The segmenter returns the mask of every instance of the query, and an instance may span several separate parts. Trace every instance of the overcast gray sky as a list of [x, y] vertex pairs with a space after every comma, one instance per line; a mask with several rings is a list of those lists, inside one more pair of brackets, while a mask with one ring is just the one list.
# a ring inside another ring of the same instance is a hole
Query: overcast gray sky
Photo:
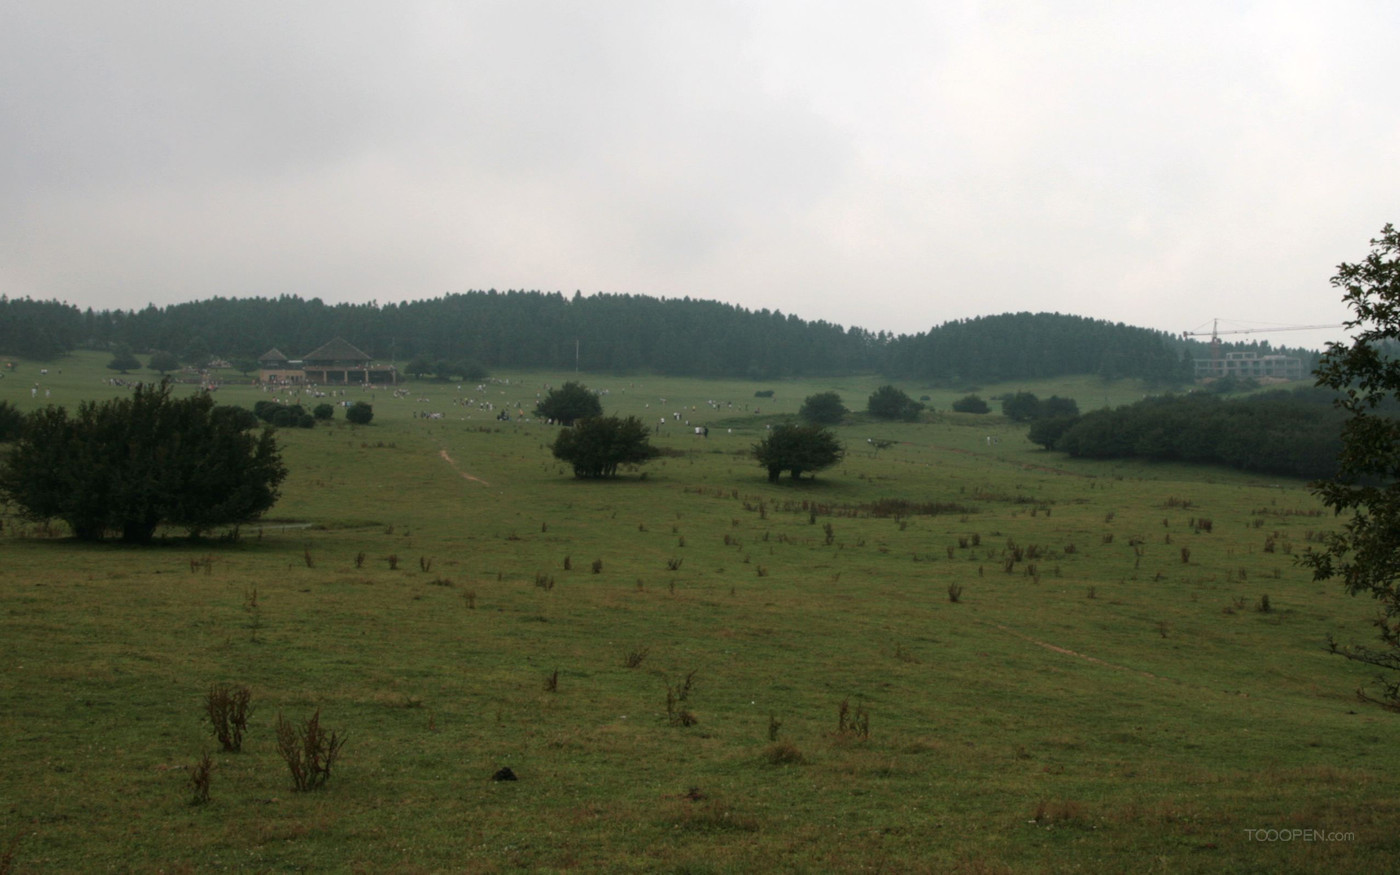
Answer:
[[[1303, 2], [1001, 2], [626, 0], [473, 2], [0, 0], [0, 292], [110, 309], [211, 298], [296, 294], [329, 302], [411, 300], [482, 288], [699, 297], [901, 334], [950, 320], [1020, 310], [1072, 313], [1177, 332], [1196, 328], [1341, 323], [1348, 315], [1328, 281], [1339, 261], [1360, 261], [1385, 222], [1400, 221], [1400, 5], [1391, 0]], [[1289, 345], [1321, 345], [1334, 331], [1267, 335]]]

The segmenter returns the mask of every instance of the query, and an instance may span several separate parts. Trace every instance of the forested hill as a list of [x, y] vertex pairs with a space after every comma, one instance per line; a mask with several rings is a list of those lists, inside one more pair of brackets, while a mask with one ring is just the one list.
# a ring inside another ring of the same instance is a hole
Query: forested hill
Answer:
[[885, 372], [902, 377], [995, 381], [1094, 373], [1108, 378], [1135, 377], [1169, 385], [1192, 379], [1192, 355], [1207, 356], [1201, 344], [1188, 344], [1163, 332], [1071, 315], [1022, 313], [982, 317], [947, 323], [928, 332], [900, 338], [889, 344]]
[[[980, 382], [1089, 373], [1113, 377], [1141, 377], [1167, 384], [1190, 379], [1190, 357], [1208, 355], [1204, 344], [1184, 342], [1165, 333], [1076, 316], [1020, 313], [951, 322], [913, 336], [898, 336], [704, 300], [604, 294], [567, 297], [558, 293], [485, 291], [404, 303], [332, 304], [290, 296], [237, 299], [218, 298], [135, 311], [82, 311], [64, 303], [0, 298], [0, 353], [44, 360], [76, 348], [109, 349], [125, 347], [141, 355], [162, 349], [190, 363], [212, 355], [228, 359], [254, 359], [275, 347], [294, 359], [339, 336], [381, 361], [469, 362], [484, 368], [575, 368], [591, 372], [653, 372], [680, 376], [768, 378], [878, 372], [905, 379]], [[1258, 344], [1226, 348], [1261, 349]]]

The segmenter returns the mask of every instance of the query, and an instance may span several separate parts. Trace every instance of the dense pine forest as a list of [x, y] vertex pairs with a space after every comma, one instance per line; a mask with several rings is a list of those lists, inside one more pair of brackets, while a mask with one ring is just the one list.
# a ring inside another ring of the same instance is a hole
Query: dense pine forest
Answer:
[[[165, 351], [190, 364], [215, 356], [229, 360], [252, 360], [275, 347], [294, 359], [339, 336], [381, 361], [404, 363], [414, 360], [469, 362], [481, 368], [541, 368], [613, 373], [651, 372], [677, 376], [770, 378], [870, 373], [931, 382], [972, 383], [1081, 374], [1141, 378], [1166, 388], [1191, 381], [1191, 359], [1210, 355], [1206, 345], [1152, 330], [1072, 315], [1015, 313], [950, 322], [915, 335], [895, 335], [704, 300], [604, 294], [592, 295], [490, 290], [403, 303], [334, 304], [287, 295], [275, 298], [213, 299], [131, 311], [79, 309], [61, 302], [0, 298], [0, 353], [49, 361], [73, 349], [125, 349], [141, 354]], [[1258, 343], [1225, 345], [1227, 350], [1279, 351], [1302, 357], [1309, 371], [1317, 354], [1306, 350], [1275, 350]]]

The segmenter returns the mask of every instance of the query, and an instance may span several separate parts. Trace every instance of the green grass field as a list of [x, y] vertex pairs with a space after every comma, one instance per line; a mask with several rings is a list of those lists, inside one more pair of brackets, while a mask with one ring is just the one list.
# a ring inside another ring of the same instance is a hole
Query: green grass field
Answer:
[[[1372, 606], [1296, 568], [1293, 558], [1333, 522], [1303, 484], [1199, 468], [1081, 462], [1041, 451], [1001, 418], [935, 413], [927, 423], [844, 425], [847, 459], [812, 481], [771, 485], [747, 453], [767, 425], [795, 412], [806, 394], [833, 389], [859, 409], [878, 378], [755, 383], [583, 375], [611, 412], [669, 421], [653, 439], [668, 455], [613, 482], [578, 482], [550, 454], [551, 426], [494, 420], [496, 411], [524, 409], [571, 374], [502, 374], [485, 389], [415, 382], [404, 397], [352, 389], [344, 400], [372, 400], [375, 422], [281, 432], [289, 476], [274, 512], [230, 541], [171, 539], [153, 548], [76, 544], [52, 528], [3, 517], [0, 577], [0, 871], [955, 871], [1391, 871], [1400, 859], [1400, 757], [1391, 741], [1396, 717], [1356, 702], [1366, 671], [1324, 651], [1324, 638], [1370, 642]], [[0, 382], [0, 397], [23, 408], [116, 395], [101, 355], [83, 353], [47, 367], [23, 362]], [[326, 787], [295, 793], [272, 732], [278, 713], [300, 722], [319, 709], [323, 725], [349, 737]], [[250, 687], [255, 710], [242, 753], [220, 752], [203, 716], [205, 692], [221, 681]], [[1142, 386], [1085, 382], [979, 388], [984, 398], [1016, 389], [1074, 395], [1083, 409], [1140, 398]], [[192, 805], [189, 768], [208, 750], [215, 762], [207, 805]], [[272, 394], [228, 384], [218, 400], [247, 405]], [[961, 393], [900, 386], [943, 411]], [[503, 766], [520, 780], [492, 781]]]

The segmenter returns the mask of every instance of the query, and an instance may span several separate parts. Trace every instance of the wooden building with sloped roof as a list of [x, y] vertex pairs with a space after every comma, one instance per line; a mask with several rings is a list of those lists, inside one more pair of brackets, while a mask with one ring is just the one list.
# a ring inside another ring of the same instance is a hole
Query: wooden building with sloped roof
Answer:
[[375, 365], [371, 357], [340, 337], [336, 338], [304, 356], [302, 366], [307, 382], [328, 385], [358, 383], [364, 384], [379, 383], [396, 383], [396, 369], [392, 366]]
[[378, 384], [397, 384], [397, 372], [395, 366], [375, 364], [371, 357], [340, 337], [336, 338], [304, 356], [301, 361], [290, 361], [276, 347], [260, 358], [259, 379], [264, 382], [287, 383], [306, 383], [323, 385]]
[[266, 383], [298, 383], [303, 380], [304, 375], [298, 363], [291, 362], [284, 353], [275, 347], [259, 357], [259, 381]]

